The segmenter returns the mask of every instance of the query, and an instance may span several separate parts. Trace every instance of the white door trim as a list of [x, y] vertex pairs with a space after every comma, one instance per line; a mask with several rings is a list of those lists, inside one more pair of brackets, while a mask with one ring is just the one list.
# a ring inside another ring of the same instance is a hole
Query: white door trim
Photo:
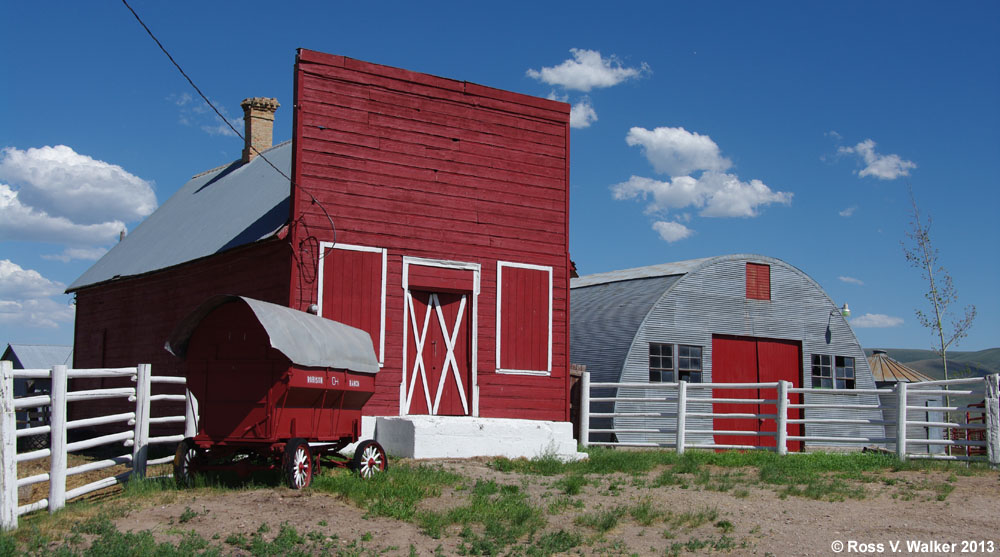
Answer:
[[[400, 386], [400, 416], [408, 415], [412, 396], [412, 389], [408, 390], [408, 339], [413, 311], [409, 288], [409, 271], [411, 266], [433, 267], [468, 271], [473, 273], [473, 290], [471, 300], [471, 316], [470, 329], [471, 341], [470, 366], [471, 416], [479, 417], [478, 354], [478, 300], [481, 282], [481, 265], [478, 263], [404, 256], [402, 260], [402, 277], [401, 284], [404, 296], [408, 301], [403, 304], [403, 315], [402, 376]], [[470, 413], [463, 389], [462, 393], [464, 410]], [[437, 405], [428, 404], [429, 411], [436, 412]], [[415, 377], [410, 377], [409, 383], [413, 383]], [[444, 377], [446, 369], [442, 369], [442, 377]], [[449, 331], [444, 326], [442, 331]], [[429, 393], [425, 385], [425, 393]]]

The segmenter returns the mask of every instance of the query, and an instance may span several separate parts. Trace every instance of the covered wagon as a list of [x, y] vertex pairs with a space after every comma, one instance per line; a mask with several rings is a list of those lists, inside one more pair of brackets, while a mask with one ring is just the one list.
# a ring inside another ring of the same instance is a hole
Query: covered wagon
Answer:
[[361, 409], [375, 391], [375, 376], [380, 368], [367, 332], [331, 320], [247, 297], [225, 295], [212, 297], [178, 324], [165, 347], [182, 360], [188, 388], [200, 407], [196, 435], [181, 442], [173, 465], [176, 479], [187, 484], [196, 473], [211, 470], [235, 470], [243, 475], [260, 469], [279, 469], [288, 485], [296, 489], [308, 486], [321, 461], [334, 466], [352, 465], [366, 478], [386, 468], [387, 458], [381, 446], [371, 439], [357, 445], [353, 459], [349, 463], [338, 451], [358, 440], [361, 430]]

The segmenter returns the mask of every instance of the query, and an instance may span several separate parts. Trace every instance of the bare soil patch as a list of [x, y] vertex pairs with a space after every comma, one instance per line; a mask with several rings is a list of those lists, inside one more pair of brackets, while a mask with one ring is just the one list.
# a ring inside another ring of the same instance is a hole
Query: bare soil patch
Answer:
[[[1000, 551], [1000, 475], [994, 472], [962, 476], [949, 471], [880, 472], [876, 481], [855, 482], [865, 498], [832, 502], [795, 496], [781, 497], [777, 488], [750, 480], [726, 491], [692, 482], [654, 487], [659, 470], [634, 475], [618, 474], [589, 476], [578, 494], [567, 495], [558, 483], [561, 477], [498, 472], [485, 460], [442, 460], [429, 463], [465, 476], [467, 483], [420, 502], [420, 509], [440, 511], [462, 505], [468, 499], [468, 486], [479, 480], [492, 480], [501, 485], [515, 485], [527, 493], [532, 504], [544, 509], [546, 527], [535, 535], [562, 530], [582, 535], [582, 541], [567, 554], [655, 555], [721, 552], [738, 555], [831, 555], [834, 542], [880, 544], [890, 553], [890, 542], [901, 541], [905, 549], [906, 540], [952, 542], [981, 540], [994, 543], [995, 551]], [[323, 553], [349, 555], [457, 555], [463, 550], [458, 527], [452, 526], [438, 539], [427, 536], [416, 523], [375, 517], [340, 496], [309, 489], [299, 492], [278, 486], [255, 489], [226, 491], [208, 489], [171, 492], [138, 503], [114, 523], [121, 532], [149, 530], [158, 541], [178, 541], [191, 530], [231, 554], [249, 554], [246, 549], [224, 542], [228, 538], [256, 535], [272, 539], [285, 524], [311, 539], [322, 541]], [[605, 531], [587, 525], [580, 517], [600, 517], [615, 516], [615, 524]], [[532, 546], [523, 539], [519, 545], [504, 547], [504, 553], [527, 554]]]

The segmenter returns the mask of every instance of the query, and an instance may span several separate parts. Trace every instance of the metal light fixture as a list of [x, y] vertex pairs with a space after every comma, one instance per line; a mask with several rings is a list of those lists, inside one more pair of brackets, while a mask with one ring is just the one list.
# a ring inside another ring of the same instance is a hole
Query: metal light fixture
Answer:
[[831, 331], [832, 316], [839, 313], [842, 317], [846, 318], [850, 316], [851, 311], [846, 301], [841, 308], [837, 308], [831, 309], [828, 315], [828, 321], [825, 333], [825, 339], [827, 344], [830, 344], [832, 340], [832, 329]]

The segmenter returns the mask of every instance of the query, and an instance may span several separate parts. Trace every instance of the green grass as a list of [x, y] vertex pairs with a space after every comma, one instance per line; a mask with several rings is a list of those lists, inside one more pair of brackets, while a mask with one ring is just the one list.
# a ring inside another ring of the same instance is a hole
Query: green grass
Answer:
[[568, 532], [561, 530], [548, 533], [541, 536], [531, 545], [527, 548], [526, 555], [529, 557], [543, 557], [551, 555], [565, 553], [583, 543], [583, 538], [580, 534]]
[[427, 511], [417, 515], [417, 522], [424, 533], [434, 538], [443, 537], [451, 525], [462, 525], [459, 534], [463, 541], [459, 549], [466, 554], [495, 554], [525, 537], [532, 535], [546, 525], [541, 510], [529, 504], [526, 494], [517, 486], [498, 484], [492, 481], [477, 481], [471, 492], [469, 504], [441, 512]]
[[645, 526], [649, 526], [655, 521], [664, 516], [664, 511], [654, 507], [648, 499], [644, 499], [642, 502], [628, 509], [629, 515], [639, 524]]
[[618, 508], [581, 514], [574, 520], [574, 524], [592, 529], [600, 533], [604, 533], [612, 529], [617, 525], [622, 509]]
[[462, 480], [461, 476], [434, 467], [424, 466], [395, 466], [369, 479], [362, 479], [355, 474], [345, 473], [314, 478], [312, 488], [316, 490], [341, 494], [374, 516], [383, 516], [400, 520], [409, 520], [414, 517], [416, 505], [425, 498], [440, 495], [443, 487], [456, 485]]
[[[693, 484], [704, 490], [727, 492], [741, 498], [749, 496], [748, 486], [764, 484], [771, 487], [782, 497], [792, 496], [831, 501], [866, 498], [867, 492], [862, 484], [877, 482], [881, 473], [909, 470], [949, 470], [967, 475], [986, 468], [928, 461], [897, 461], [894, 456], [876, 453], [815, 453], [780, 456], [769, 451], [723, 452], [689, 450], [680, 455], [673, 451], [625, 451], [596, 447], [588, 449], [589, 460], [566, 463], [554, 459], [537, 460], [497, 458], [491, 464], [497, 470], [526, 474], [563, 475], [554, 485], [568, 494], [577, 494], [587, 482], [584, 478], [589, 475], [629, 474], [636, 476], [663, 467], [651, 483], [652, 487], [678, 486], [685, 490]], [[607, 495], [621, 494], [622, 481], [614, 479], [607, 483]], [[946, 484], [929, 488], [942, 501], [951, 491]], [[754, 474], [740, 469], [756, 469]], [[719, 468], [732, 470], [719, 472]]]

